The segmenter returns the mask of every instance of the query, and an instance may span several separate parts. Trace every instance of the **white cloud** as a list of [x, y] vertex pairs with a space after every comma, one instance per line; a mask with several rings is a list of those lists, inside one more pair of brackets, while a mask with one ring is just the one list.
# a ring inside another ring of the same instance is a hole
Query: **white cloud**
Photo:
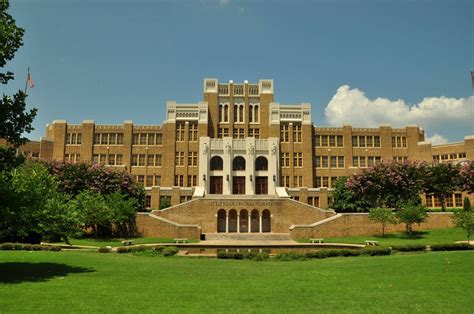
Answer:
[[434, 135], [430, 137], [426, 137], [426, 141], [432, 141], [430, 142], [434, 145], [445, 144], [448, 142], [447, 138], [444, 137], [436, 133]]
[[[417, 104], [409, 105], [403, 99], [393, 100], [383, 98], [369, 99], [364, 92], [356, 88], [352, 89], [347, 85], [342, 85], [337, 91], [328, 104], [325, 109], [325, 116], [330, 125], [339, 126], [339, 125], [348, 124], [358, 127], [376, 127], [382, 124], [387, 123], [394, 127], [403, 127], [409, 124], [416, 124], [428, 130], [439, 130], [440, 126], [444, 128], [452, 127], [456, 128], [461, 127], [470, 127], [474, 116], [474, 96], [467, 98], [427, 97]], [[436, 134], [431, 138], [436, 141], [445, 141], [446, 139], [438, 134]]]
[[227, 5], [231, 3], [231, 0], [219, 0], [218, 3], [221, 7], [222, 6]]

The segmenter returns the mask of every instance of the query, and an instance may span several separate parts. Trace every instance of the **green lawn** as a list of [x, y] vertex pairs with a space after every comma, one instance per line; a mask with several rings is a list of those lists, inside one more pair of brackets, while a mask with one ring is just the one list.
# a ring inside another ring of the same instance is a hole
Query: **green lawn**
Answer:
[[[119, 238], [101, 238], [97, 239], [91, 238], [83, 238], [79, 239], [70, 239], [71, 244], [76, 245], [93, 246], [97, 247], [112, 246], [122, 246], [122, 241], [126, 239]], [[140, 238], [131, 238], [127, 239], [133, 241], [133, 244], [140, 244], [163, 243], [174, 243], [173, 238], [149, 238], [144, 237]], [[193, 240], [189, 240], [188, 243], [195, 243], [199, 241]], [[61, 242], [62, 245], [66, 243]]]
[[376, 257], [354, 257], [290, 262], [268, 261], [260, 262], [181, 257], [148, 257], [129, 254], [103, 254], [87, 252], [0, 251], [0, 312], [45, 312], [54, 313], [77, 312], [146, 312], [150, 313], [171, 312], [233, 312], [309, 312], [409, 313], [414, 312], [447, 313], [472, 313], [474, 309], [474, 294], [472, 289], [474, 252], [434, 252]]
[[[379, 242], [379, 245], [387, 246], [396, 245], [419, 244], [428, 244], [451, 243], [458, 241], [467, 240], [465, 232], [459, 228], [449, 228], [445, 229], [434, 229], [426, 231], [420, 231], [415, 233], [411, 239], [405, 232], [387, 234], [383, 237], [379, 235], [367, 236], [332, 237], [324, 238], [324, 242], [333, 243], [343, 243], [364, 244], [364, 240], [374, 240]], [[301, 239], [297, 241], [302, 243], [309, 242], [309, 239]]]

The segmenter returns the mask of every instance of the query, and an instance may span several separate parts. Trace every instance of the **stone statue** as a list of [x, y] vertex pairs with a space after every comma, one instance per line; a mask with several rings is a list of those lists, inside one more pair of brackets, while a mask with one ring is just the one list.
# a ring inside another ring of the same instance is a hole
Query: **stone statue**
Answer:
[[277, 150], [276, 144], [274, 142], [271, 150], [271, 154], [274, 155], [276, 154]]
[[253, 143], [250, 143], [248, 149], [248, 154], [250, 155], [254, 155], [255, 151], [255, 149], [253, 145], [251, 144]]
[[204, 143], [203, 154], [204, 155], [206, 155], [207, 154], [209, 149], [208, 148], [208, 147], [207, 143]]
[[229, 143], [227, 143], [225, 147], [226, 154], [230, 155], [232, 150], [232, 149]]

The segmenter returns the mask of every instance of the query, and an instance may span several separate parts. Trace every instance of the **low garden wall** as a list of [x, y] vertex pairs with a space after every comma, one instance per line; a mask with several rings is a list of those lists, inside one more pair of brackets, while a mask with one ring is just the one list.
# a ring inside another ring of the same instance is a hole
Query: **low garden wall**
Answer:
[[188, 225], [178, 224], [154, 215], [149, 213], [138, 213], [136, 219], [137, 230], [141, 236], [146, 237], [175, 238], [200, 240], [201, 230], [199, 226], [195, 225]]
[[[368, 213], [341, 213], [327, 219], [308, 225], [294, 225], [290, 227], [290, 235], [292, 239], [311, 238], [316, 238], [364, 235], [381, 234], [381, 224], [370, 221], [368, 217]], [[444, 213], [429, 213], [426, 222], [419, 225], [415, 224], [413, 230], [424, 230], [440, 228], [446, 228], [453, 227], [452, 213]], [[394, 232], [405, 231], [405, 224], [399, 224], [395, 225], [388, 225], [384, 232]]]

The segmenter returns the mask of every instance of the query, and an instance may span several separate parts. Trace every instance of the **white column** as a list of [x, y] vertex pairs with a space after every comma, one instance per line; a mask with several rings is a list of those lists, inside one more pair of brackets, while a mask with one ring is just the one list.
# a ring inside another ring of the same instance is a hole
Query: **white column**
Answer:
[[262, 213], [259, 213], [259, 233], [262, 233]]
[[249, 213], [251, 213], [249, 210], [248, 215], [248, 233], [252, 232], [251, 231], [251, 214]]
[[240, 213], [238, 213], [237, 216], [237, 233], [240, 233]]
[[230, 214], [226, 213], [226, 228], [225, 232], [228, 233], [229, 231], [229, 215]]

